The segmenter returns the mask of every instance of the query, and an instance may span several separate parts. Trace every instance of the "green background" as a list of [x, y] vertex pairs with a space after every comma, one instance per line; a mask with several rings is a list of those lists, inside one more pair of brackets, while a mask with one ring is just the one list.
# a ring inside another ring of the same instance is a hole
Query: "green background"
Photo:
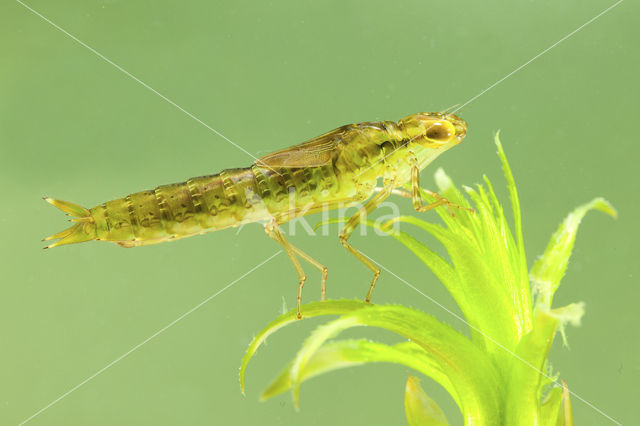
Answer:
[[[257, 224], [162, 245], [126, 250], [111, 244], [89, 243], [44, 251], [40, 238], [65, 228], [64, 216], [40, 199], [45, 195], [73, 201], [88, 207], [132, 192], [252, 163], [251, 158], [15, 1], [0, 5], [0, 254], [2, 269], [0, 310], [0, 425], [20, 423], [279, 250]], [[420, 111], [436, 111], [462, 104], [606, 8], [612, 1], [291, 1], [255, 2], [221, 1], [29, 1], [30, 6], [256, 156], [300, 142], [345, 123], [398, 118]], [[465, 107], [460, 113], [470, 124], [467, 139], [421, 174], [424, 186], [433, 188], [432, 173], [441, 165], [458, 183], [473, 184], [486, 172], [504, 197], [505, 191], [492, 137], [499, 128], [520, 190], [529, 263], [544, 249], [550, 235], [569, 210], [595, 196], [606, 196], [621, 212], [617, 221], [595, 212], [584, 220], [569, 270], [556, 299], [556, 305], [585, 300], [587, 311], [581, 328], [569, 328], [569, 350], [556, 339], [551, 355], [553, 367], [577, 394], [622, 424], [637, 421], [638, 343], [638, 144], [637, 136], [638, 54], [637, 5], [626, 1]], [[195, 425], [216, 424], [305, 425], [404, 424], [403, 389], [410, 370], [392, 365], [369, 365], [322, 376], [302, 386], [301, 412], [295, 412], [288, 393], [261, 404], [259, 393], [293, 355], [306, 334], [324, 320], [303, 321], [273, 336], [248, 369], [248, 396], [240, 395], [237, 373], [242, 354], [255, 333], [295, 300], [296, 277], [287, 257], [281, 254], [31, 420], [32, 425]], [[327, 236], [294, 235], [290, 240], [329, 266], [329, 297], [364, 297], [371, 274], [338, 245], [336, 224]], [[385, 237], [355, 234], [354, 245], [456, 313], [458, 309], [432, 274], [403, 247]], [[373, 295], [376, 303], [402, 303], [427, 312], [463, 331], [466, 326], [386, 272]], [[572, 399], [577, 425], [614, 424], [577, 398]], [[462, 421], [452, 399], [426, 378], [423, 387], [442, 405], [453, 425]], [[319, 276], [310, 268], [305, 301], [319, 299]], [[394, 336], [374, 330], [357, 330], [351, 334], [395, 342]], [[398, 200], [402, 213], [415, 214], [407, 200]]]

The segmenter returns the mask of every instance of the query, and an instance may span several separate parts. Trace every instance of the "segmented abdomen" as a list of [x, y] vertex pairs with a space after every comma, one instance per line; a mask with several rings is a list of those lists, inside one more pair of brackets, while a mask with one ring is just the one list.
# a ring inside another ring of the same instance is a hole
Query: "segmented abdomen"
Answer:
[[125, 247], [156, 243], [232, 226], [249, 213], [244, 195], [246, 188], [255, 187], [255, 181], [250, 169], [225, 170], [220, 174], [193, 178], [181, 183], [160, 186], [152, 190], [134, 193], [123, 198], [110, 201], [91, 209], [97, 228], [97, 239], [116, 242]]
[[96, 239], [115, 242], [124, 247], [152, 244], [252, 222], [270, 220], [274, 217], [280, 221], [285, 221], [305, 211], [305, 207], [336, 198], [339, 185], [332, 166], [292, 169], [269, 170], [254, 165], [250, 168], [226, 170], [219, 174], [193, 178], [181, 183], [160, 186], [152, 190], [134, 193], [123, 198], [110, 201], [90, 209], [96, 224]]

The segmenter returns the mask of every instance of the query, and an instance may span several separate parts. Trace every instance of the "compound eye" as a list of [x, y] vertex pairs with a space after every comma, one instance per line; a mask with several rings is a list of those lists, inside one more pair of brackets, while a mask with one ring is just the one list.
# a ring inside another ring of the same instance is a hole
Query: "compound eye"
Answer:
[[455, 130], [449, 123], [443, 122], [435, 122], [430, 125], [425, 134], [428, 139], [438, 142], [445, 143], [449, 141], [455, 134]]

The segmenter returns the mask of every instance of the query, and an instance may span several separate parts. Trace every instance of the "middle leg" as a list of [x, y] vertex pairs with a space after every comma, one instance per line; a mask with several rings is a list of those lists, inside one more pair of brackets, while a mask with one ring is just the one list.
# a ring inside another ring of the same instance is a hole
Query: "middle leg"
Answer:
[[372, 198], [349, 219], [340, 233], [339, 238], [342, 245], [352, 254], [368, 267], [374, 274], [374, 276], [366, 296], [365, 301], [370, 302], [372, 292], [375, 286], [377, 280], [380, 274], [380, 269], [368, 258], [348, 242], [348, 239], [360, 222], [363, 215], [367, 215], [371, 212], [392, 193], [392, 187], [386, 187]]

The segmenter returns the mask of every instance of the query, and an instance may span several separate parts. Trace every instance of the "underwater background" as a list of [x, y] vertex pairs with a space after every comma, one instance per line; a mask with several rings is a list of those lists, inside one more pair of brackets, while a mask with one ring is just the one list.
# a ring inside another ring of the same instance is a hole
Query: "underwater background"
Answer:
[[[504, 204], [509, 204], [492, 138], [498, 129], [518, 185], [529, 266], [543, 251], [552, 232], [572, 208], [602, 195], [620, 212], [617, 221], [595, 212], [585, 218], [556, 304], [585, 301], [587, 305], [581, 328], [568, 327], [569, 349], [557, 337], [549, 356], [553, 369], [584, 402], [572, 398], [575, 421], [579, 426], [637, 422], [637, 383], [640, 378], [638, 225], [640, 144], [637, 134], [639, 53], [638, 4], [622, 2], [526, 66], [519, 67], [615, 3], [611, 1], [272, 1], [268, 2], [206, 1], [7, 1], [0, 6], [0, 182], [2, 198], [0, 202], [0, 424], [67, 425], [219, 424], [302, 425], [405, 424], [403, 398], [408, 369], [382, 363], [343, 370], [312, 379], [301, 388], [301, 412], [294, 411], [289, 393], [261, 404], [258, 394], [293, 356], [304, 338], [321, 320], [311, 318], [272, 336], [248, 369], [246, 398], [239, 392], [239, 362], [252, 337], [272, 318], [295, 305], [297, 277], [283, 253], [243, 276], [281, 249], [257, 224], [135, 250], [94, 242], [43, 251], [41, 239], [66, 227], [65, 216], [42, 200], [45, 195], [91, 206], [141, 190], [252, 163], [252, 157], [210, 130], [210, 126], [256, 157], [304, 141], [348, 122], [395, 120], [419, 111], [437, 111], [472, 100], [457, 113], [470, 123], [467, 138], [420, 174], [422, 186], [434, 189], [433, 173], [440, 166], [459, 184], [474, 185], [488, 174]], [[340, 246], [335, 223], [313, 237], [298, 226], [290, 240], [329, 267], [328, 298], [364, 298], [372, 274]], [[460, 313], [447, 291], [414, 255], [390, 238], [355, 230], [351, 243], [453, 312]], [[468, 335], [467, 326], [389, 273], [382, 272], [372, 302], [407, 305], [431, 314]], [[450, 395], [426, 377], [421, 385], [444, 409], [452, 425], [462, 420]], [[319, 273], [309, 267], [303, 301], [319, 300]], [[401, 212], [438, 222], [436, 213], [415, 213], [408, 199], [395, 199]], [[367, 329], [345, 333], [390, 342], [398, 341], [389, 333]], [[437, 243], [414, 229], [405, 229], [439, 249]], [[477, 98], [473, 98], [515, 70], [519, 70]], [[322, 219], [317, 214], [306, 220], [312, 225]]]

